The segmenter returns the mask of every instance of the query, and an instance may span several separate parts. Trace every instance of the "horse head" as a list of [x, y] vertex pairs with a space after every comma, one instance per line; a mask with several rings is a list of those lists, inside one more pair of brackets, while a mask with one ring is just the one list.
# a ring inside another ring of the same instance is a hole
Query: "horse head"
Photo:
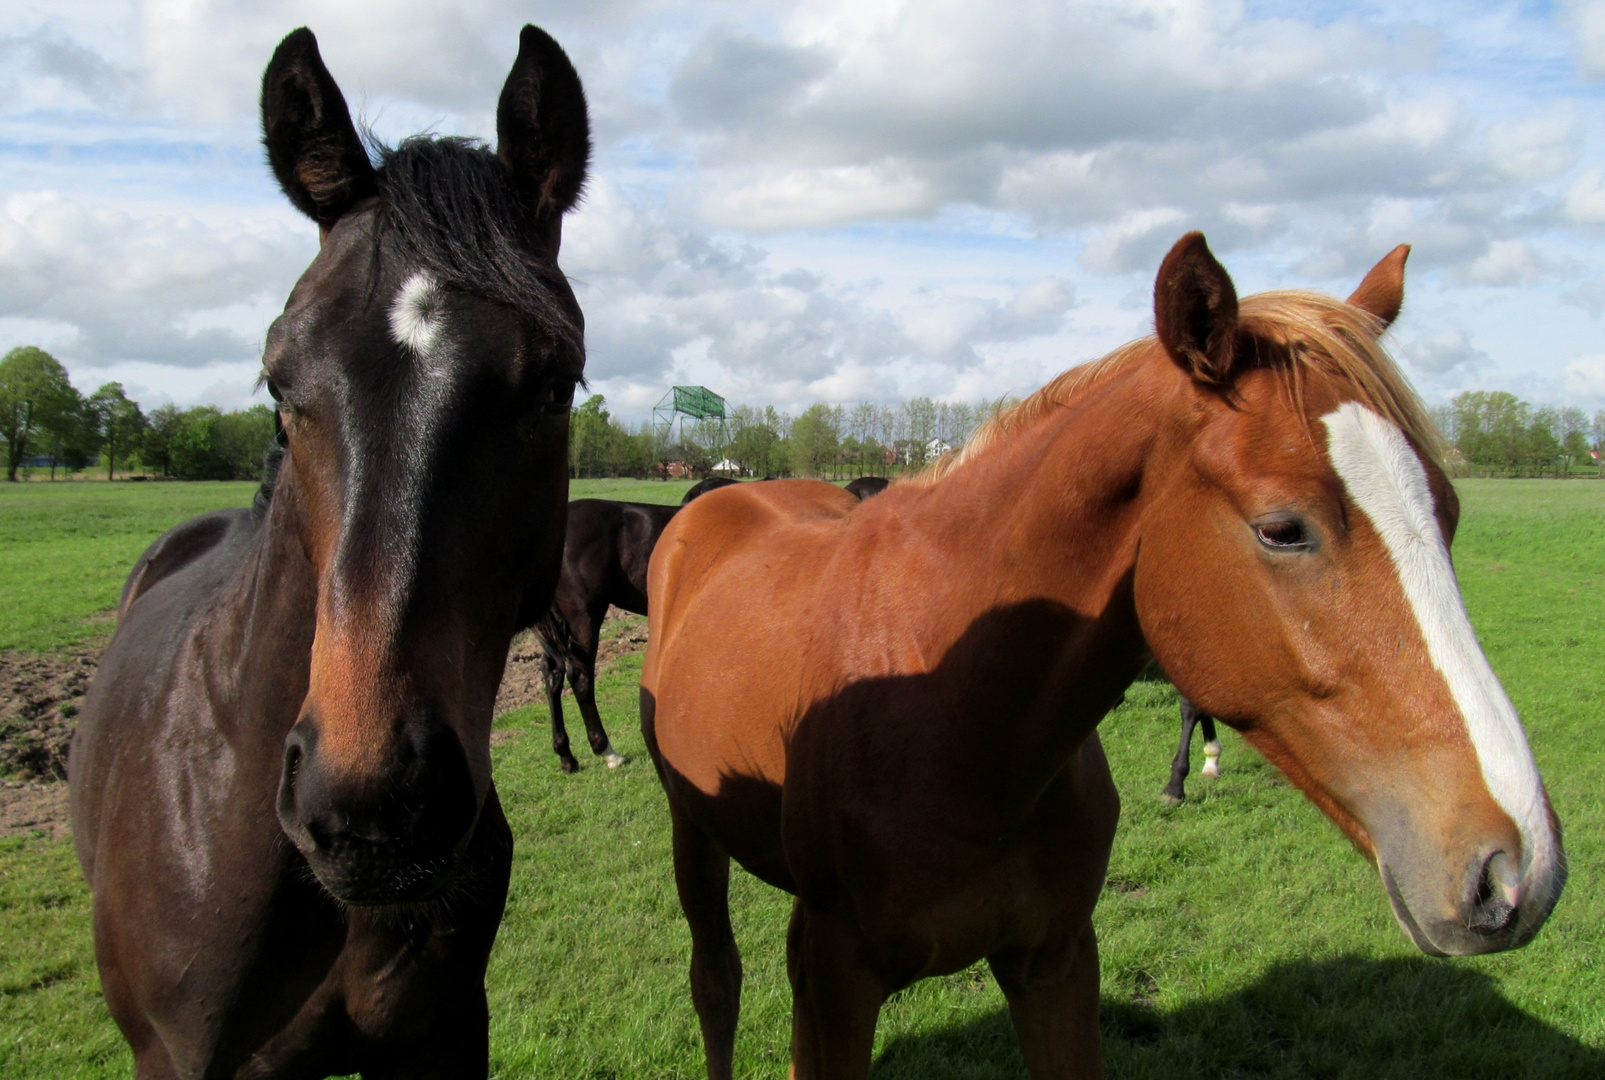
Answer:
[[267, 336], [264, 379], [278, 404], [284, 457], [272, 505], [315, 573], [317, 598], [308, 690], [286, 744], [276, 806], [282, 827], [330, 894], [354, 905], [425, 900], [448, 887], [490, 789], [489, 733], [494, 698], [521, 602], [550, 602], [564, 535], [568, 412], [584, 363], [582, 316], [557, 263], [562, 217], [578, 200], [590, 151], [586, 105], [578, 76], [556, 42], [527, 25], [497, 109], [498, 145], [494, 151], [467, 140], [413, 138], [371, 160], [309, 30], [296, 30], [277, 49], [263, 79], [262, 116], [267, 157], [287, 197], [319, 225], [321, 246]]
[[1518, 947], [1532, 938], [1556, 902], [1566, 877], [1560, 831], [1517, 714], [1481, 650], [1461, 598], [1449, 551], [1459, 513], [1455, 491], [1438, 463], [1436, 431], [1378, 340], [1402, 307], [1405, 246], [1375, 266], [1347, 303], [1302, 292], [1267, 293], [1242, 300], [1198, 233], [1180, 240], [1164, 261], [1154, 287], [1158, 344], [1171, 363], [1169, 424], [1156, 435], [1147, 475], [1168, 486], [1166, 497], [1147, 500], [1133, 590], [1143, 634], [1158, 660], [1186, 697], [1243, 732], [1376, 862], [1398, 921], [1421, 950], [1435, 954], [1467, 955]]

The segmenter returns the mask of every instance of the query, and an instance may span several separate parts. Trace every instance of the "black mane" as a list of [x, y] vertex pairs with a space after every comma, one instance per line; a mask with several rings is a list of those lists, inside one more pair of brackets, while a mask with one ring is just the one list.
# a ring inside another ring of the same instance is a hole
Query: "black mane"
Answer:
[[576, 309], [560, 301], [567, 293], [566, 283], [552, 260], [537, 258], [528, 241], [534, 214], [512, 182], [509, 170], [492, 151], [476, 140], [456, 137], [412, 136], [393, 148], [379, 147], [379, 241], [397, 243], [405, 253], [428, 269], [440, 283], [503, 303], [531, 317], [543, 329], [570, 347], [582, 348], [583, 332]]
[[[377, 236], [379, 244], [395, 243], [408, 257], [428, 269], [438, 282], [515, 308], [563, 344], [583, 350], [583, 326], [577, 309], [560, 301], [568, 292], [565, 280], [553, 261], [538, 259], [527, 241], [533, 215], [512, 183], [507, 167], [480, 141], [458, 137], [411, 136], [394, 148], [377, 146], [379, 192]], [[272, 498], [286, 446], [281, 425], [265, 456], [261, 483], [253, 502], [258, 514], [264, 513]]]

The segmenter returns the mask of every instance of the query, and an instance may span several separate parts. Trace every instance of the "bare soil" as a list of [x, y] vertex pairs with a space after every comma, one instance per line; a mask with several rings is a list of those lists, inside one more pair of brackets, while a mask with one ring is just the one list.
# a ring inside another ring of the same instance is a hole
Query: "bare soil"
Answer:
[[6, 650], [0, 651], [0, 745], [0, 774], [23, 780], [65, 779], [68, 748], [86, 690], [106, 643], [102, 640], [73, 645], [53, 653], [36, 653]]
[[[43, 832], [55, 839], [68, 834], [67, 762], [68, 749], [85, 694], [107, 641], [103, 638], [44, 654], [0, 649], [0, 778], [0, 837]], [[545, 701], [540, 668], [540, 645], [532, 632], [525, 631], [513, 640], [495, 708], [496, 715]], [[644, 650], [647, 639], [647, 619], [612, 607], [604, 625], [598, 651], [597, 675], [607, 672], [621, 656]], [[547, 724], [544, 710], [538, 710], [536, 724]]]

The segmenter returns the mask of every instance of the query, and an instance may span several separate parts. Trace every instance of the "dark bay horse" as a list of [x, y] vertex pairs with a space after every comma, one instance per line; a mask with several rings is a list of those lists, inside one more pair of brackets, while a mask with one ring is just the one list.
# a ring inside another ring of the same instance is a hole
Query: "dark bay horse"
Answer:
[[[566, 727], [561, 698], [566, 679], [572, 688], [592, 750], [611, 769], [628, 763], [611, 745], [595, 701], [595, 668], [601, 628], [610, 605], [637, 614], [647, 614], [646, 575], [651, 552], [678, 506], [585, 498], [570, 502], [561, 571], [551, 605], [534, 627], [541, 644], [542, 677], [551, 719], [553, 747], [564, 773], [578, 772]], [[739, 483], [731, 478], [709, 477], [690, 487], [681, 499], [681, 506], [712, 490]]]
[[1201, 771], [1203, 776], [1213, 779], [1219, 775], [1219, 760], [1222, 748], [1218, 740], [1213, 717], [1199, 709], [1185, 697], [1180, 700], [1181, 725], [1179, 749], [1173, 761], [1170, 778], [1161, 794], [1161, 801], [1177, 806], [1185, 800], [1185, 780], [1190, 771], [1190, 748], [1195, 727], [1202, 725], [1205, 739], [1205, 763]]
[[373, 165], [309, 30], [296, 30], [278, 47], [263, 77], [262, 118], [268, 161], [289, 199], [317, 222], [322, 245], [268, 334], [263, 368], [281, 420], [277, 458], [254, 508], [210, 514], [173, 529], [144, 553], [124, 588], [117, 631], [87, 698], [70, 761], [74, 838], [92, 890], [96, 953], [107, 1006], [134, 1051], [138, 1077], [485, 1077], [488, 1051], [484, 971], [506, 897], [513, 842], [489, 774], [492, 707], [514, 627], [545, 608], [556, 580], [565, 517], [568, 409], [584, 363], [581, 314], [557, 262], [562, 217], [578, 197], [589, 159], [588, 114], [579, 78], [557, 43], [527, 26], [497, 109], [498, 148], [457, 139], [410, 138]]
[[651, 631], [641, 690], [643, 730], [671, 805], [676, 883], [692, 935], [691, 988], [713, 1078], [729, 1077], [742, 971], [726, 904], [730, 858], [796, 898], [787, 944], [793, 998], [792, 1070], [798, 1080], [868, 1076], [878, 1009], [897, 988], [986, 959], [1005, 995], [1029, 1072], [1036, 1078], [1101, 1076], [1097, 947], [1091, 919], [1107, 867], [1119, 802], [1094, 728], [1152, 657], [1198, 707], [1240, 730], [1374, 860], [1400, 925], [1428, 954], [1480, 954], [1524, 945], [1545, 921], [1565, 882], [1559, 830], [1518, 717], [1475, 640], [1448, 556], [1459, 504], [1435, 456], [1435, 431], [1378, 338], [1402, 304], [1404, 247], [1382, 260], [1347, 303], [1303, 291], [1239, 297], [1200, 234], [1188, 235], [1165, 258], [1155, 283], [1156, 334], [1064, 375], [982, 428], [961, 453], [861, 504], [828, 483], [784, 481], [720, 491], [682, 510], [659, 542], [649, 573]]
[[[552, 725], [552, 743], [563, 773], [577, 772], [579, 765], [572, 752], [561, 703], [566, 678], [582, 718], [591, 750], [611, 769], [628, 763], [612, 746], [595, 701], [595, 669], [601, 629], [610, 605], [642, 616], [648, 613], [646, 586], [649, 557], [661, 534], [678, 510], [676, 506], [584, 498], [570, 503], [561, 574], [550, 609], [534, 627], [541, 644], [542, 677]], [[707, 493], [739, 483], [731, 478], [711, 477], [692, 486], [681, 499], [682, 506]], [[847, 485], [845, 489], [861, 499], [885, 489], [886, 480], [867, 477]]]

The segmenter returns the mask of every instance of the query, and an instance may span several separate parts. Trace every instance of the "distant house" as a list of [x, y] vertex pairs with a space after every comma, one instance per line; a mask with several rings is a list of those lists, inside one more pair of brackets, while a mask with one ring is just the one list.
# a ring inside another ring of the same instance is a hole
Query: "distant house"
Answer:
[[710, 471], [716, 475], [724, 475], [732, 477], [738, 477], [742, 475], [742, 470], [740, 465], [726, 458], [713, 466]]
[[932, 437], [927, 444], [927, 459], [932, 460], [942, 455], [952, 451], [952, 445], [941, 439]]
[[659, 462], [657, 466], [658, 474], [662, 477], [666, 477], [671, 479], [690, 478], [694, 475], [692, 468], [686, 463], [682, 461], [673, 461], [669, 462]]

